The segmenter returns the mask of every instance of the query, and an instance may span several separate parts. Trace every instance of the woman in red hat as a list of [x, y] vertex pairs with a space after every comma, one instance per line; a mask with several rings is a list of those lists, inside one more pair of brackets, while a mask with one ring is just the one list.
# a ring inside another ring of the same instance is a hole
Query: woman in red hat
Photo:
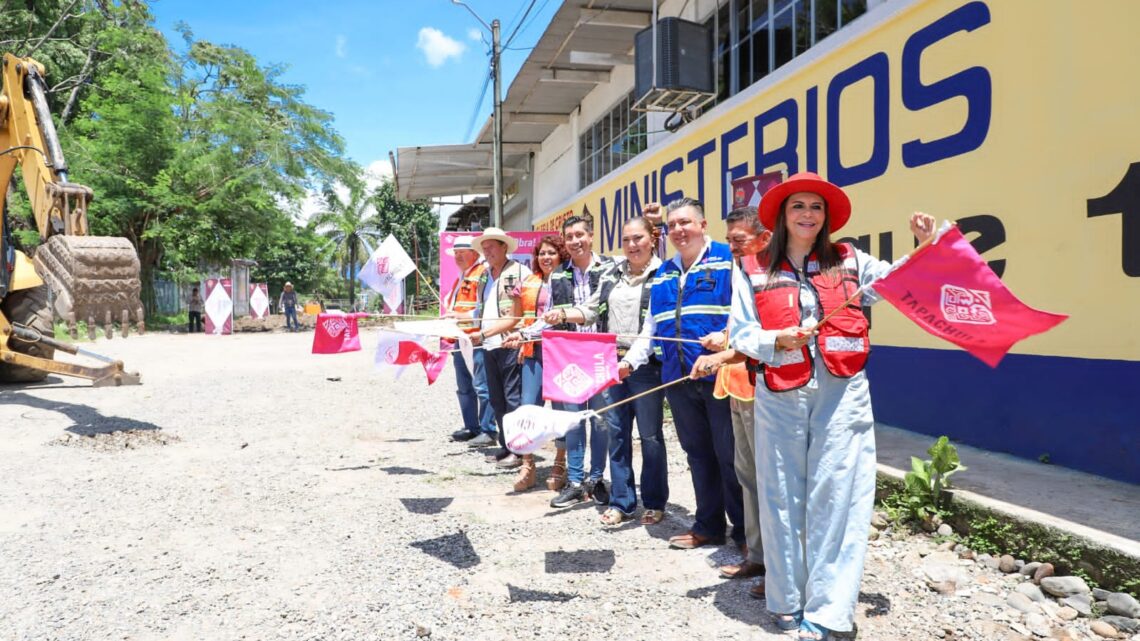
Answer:
[[[765, 554], [767, 603], [781, 629], [799, 629], [799, 640], [828, 639], [831, 631], [850, 631], [859, 590], [875, 488], [876, 467], [872, 409], [864, 367], [869, 351], [868, 324], [861, 308], [878, 300], [869, 285], [890, 266], [846, 243], [834, 244], [830, 237], [847, 223], [852, 209], [844, 190], [812, 173], [797, 173], [763, 195], [758, 216], [774, 234], [765, 252], [744, 258], [734, 280], [730, 346], [747, 355], [756, 377], [755, 429], [760, 519]], [[934, 218], [917, 212], [910, 218], [910, 229], [921, 242], [934, 233]]]

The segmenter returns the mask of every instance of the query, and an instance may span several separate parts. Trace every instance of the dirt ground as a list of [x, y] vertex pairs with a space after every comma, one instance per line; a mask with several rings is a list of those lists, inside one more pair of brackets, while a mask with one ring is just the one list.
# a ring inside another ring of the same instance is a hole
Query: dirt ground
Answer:
[[[372, 368], [375, 333], [366, 331], [362, 353], [311, 356], [311, 333], [260, 333], [229, 336], [154, 334], [89, 344], [90, 349], [120, 358], [143, 375], [141, 387], [93, 388], [83, 381], [52, 378], [42, 385], [0, 388], [0, 614], [0, 639], [593, 639], [617, 635], [627, 639], [784, 639], [744, 581], [723, 581], [712, 568], [738, 559], [732, 548], [669, 551], [665, 539], [688, 528], [693, 499], [685, 460], [670, 432], [670, 515], [660, 526], [601, 528], [593, 504], [552, 511], [545, 488], [517, 495], [510, 492], [512, 473], [497, 472], [479, 453], [446, 438], [459, 424], [451, 369], [431, 388], [419, 371], [407, 371], [399, 381]], [[878, 541], [873, 543], [858, 616], [862, 639], [972, 636], [951, 605], [931, 607], [935, 595], [911, 575], [919, 554]], [[549, 454], [539, 465], [540, 488], [549, 466]], [[973, 638], [1006, 638], [998, 632]]]

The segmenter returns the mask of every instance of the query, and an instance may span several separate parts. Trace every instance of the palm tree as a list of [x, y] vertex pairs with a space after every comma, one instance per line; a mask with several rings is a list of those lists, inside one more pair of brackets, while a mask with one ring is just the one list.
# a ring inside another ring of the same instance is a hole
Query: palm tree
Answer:
[[355, 278], [358, 268], [368, 259], [367, 238], [378, 244], [382, 238], [378, 216], [370, 194], [362, 187], [355, 187], [349, 191], [347, 199], [343, 199], [332, 190], [326, 191], [327, 210], [316, 214], [311, 222], [317, 232], [335, 245], [335, 256], [348, 282], [350, 308], [355, 310]]

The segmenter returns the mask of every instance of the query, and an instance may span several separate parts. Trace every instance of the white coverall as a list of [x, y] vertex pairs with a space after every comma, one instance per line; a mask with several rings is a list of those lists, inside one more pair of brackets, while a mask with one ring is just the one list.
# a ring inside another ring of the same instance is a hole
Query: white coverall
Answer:
[[[819, 358], [816, 337], [808, 343], [815, 365], [812, 379], [801, 389], [772, 393], [758, 374], [755, 405], [755, 448], [760, 520], [766, 569], [766, 597], [769, 610], [782, 615], [802, 611], [806, 620], [833, 631], [851, 631], [861, 581], [876, 482], [876, 459], [872, 409], [866, 376], [863, 371], [848, 379], [834, 377]], [[734, 272], [730, 344], [734, 349], [766, 364], [779, 364], [787, 352], [776, 350], [777, 328], [761, 328], [749, 276], [737, 267]], [[856, 250], [860, 285], [866, 285], [885, 273], [891, 264]], [[814, 290], [801, 277], [798, 300], [808, 326], [822, 318]], [[879, 300], [873, 290], [865, 289], [863, 306]]]

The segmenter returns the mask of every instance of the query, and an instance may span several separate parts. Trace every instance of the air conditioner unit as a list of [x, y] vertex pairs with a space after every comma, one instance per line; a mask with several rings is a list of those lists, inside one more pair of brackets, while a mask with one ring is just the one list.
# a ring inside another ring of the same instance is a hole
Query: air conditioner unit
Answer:
[[[711, 30], [704, 25], [674, 17], [659, 19], [656, 30], [657, 40], [655, 61], [654, 54], [653, 26], [635, 35], [635, 94], [637, 102], [643, 109], [674, 111], [703, 104], [715, 97], [713, 75], [713, 46]], [[653, 71], [656, 62], [656, 79]]]

